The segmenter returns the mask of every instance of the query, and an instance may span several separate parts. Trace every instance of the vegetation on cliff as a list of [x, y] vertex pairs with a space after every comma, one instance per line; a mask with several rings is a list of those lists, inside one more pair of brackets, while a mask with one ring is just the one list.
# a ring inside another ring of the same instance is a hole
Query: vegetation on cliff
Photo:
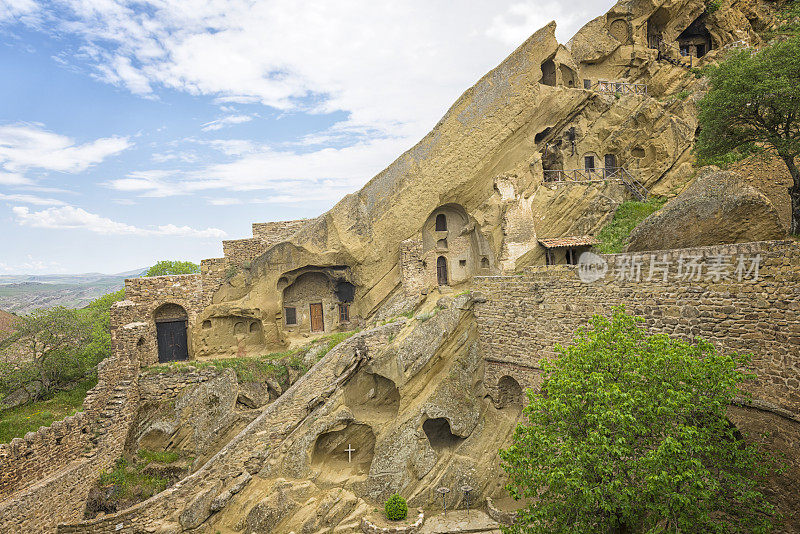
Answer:
[[601, 229], [597, 237], [600, 242], [595, 248], [599, 253], [610, 254], [622, 252], [632, 231], [640, 222], [663, 206], [665, 200], [653, 197], [645, 201], [627, 201], [620, 204], [615, 212], [611, 221]]
[[507, 488], [514, 498], [536, 501], [520, 511], [517, 524], [506, 532], [570, 533], [620, 532], [754, 533], [769, 532], [776, 510], [761, 491], [763, 481], [774, 469], [774, 462], [755, 442], [745, 441], [726, 417], [726, 408], [735, 397], [742, 395], [741, 384], [751, 377], [738, 370], [749, 364], [748, 355], [720, 355], [711, 344], [700, 339], [690, 343], [674, 340], [663, 334], [648, 336], [640, 324], [644, 320], [624, 314], [624, 309], [616, 309], [611, 317], [593, 316], [588, 327], [579, 330], [572, 346], [555, 346], [558, 356], [552, 362], [542, 361], [545, 374], [541, 395], [528, 390], [529, 405], [523, 410], [527, 421], [516, 428], [511, 446], [500, 454], [510, 482]]
[[755, 147], [767, 147], [783, 160], [793, 178], [793, 185], [789, 190], [792, 207], [790, 234], [800, 234], [800, 173], [796, 161], [800, 153], [800, 117], [797, 112], [800, 101], [800, 37], [796, 36], [766, 47], [756, 52], [746, 49], [736, 51], [718, 65], [709, 68], [708, 75], [711, 89], [699, 103], [699, 121], [701, 129], [695, 148], [701, 163], [715, 162], [733, 152], [744, 153], [752, 152]]

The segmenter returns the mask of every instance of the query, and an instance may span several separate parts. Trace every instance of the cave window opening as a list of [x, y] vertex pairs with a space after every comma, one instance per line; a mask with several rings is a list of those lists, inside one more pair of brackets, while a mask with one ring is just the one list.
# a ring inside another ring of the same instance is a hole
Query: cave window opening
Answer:
[[435, 223], [435, 231], [447, 231], [447, 219], [445, 214], [440, 213], [436, 216]]
[[594, 171], [596, 167], [595, 166], [595, 157], [593, 156], [585, 156], [584, 160], [585, 164], [585, 172], [590, 173]]
[[448, 243], [446, 237], [445, 239], [441, 239], [437, 241], [437, 247], [438, 249], [442, 249], [444, 250], [448, 248]]
[[491, 268], [490, 267], [490, 263], [487, 257], [483, 257], [481, 260], [481, 267], [485, 269]]
[[202, 328], [205, 329], [210, 329], [212, 326], [212, 324], [210, 320], [204, 320], [202, 324]]
[[423, 429], [431, 445], [435, 449], [444, 449], [456, 447], [465, 439], [452, 433], [449, 422], [446, 418], [435, 418], [426, 420], [423, 424]]
[[547, 59], [541, 66], [542, 76], [540, 80], [540, 84], [551, 86], [556, 86], [556, 69], [555, 62], [551, 59]]
[[256, 322], [252, 322], [249, 327], [250, 334], [251, 333], [258, 333], [259, 329], [259, 324]]
[[459, 259], [459, 266], [462, 267], [466, 267], [467, 261], [465, 259], [461, 259], [460, 261]]
[[284, 310], [285, 325], [290, 326], [297, 325], [297, 315], [295, 307], [285, 307]]

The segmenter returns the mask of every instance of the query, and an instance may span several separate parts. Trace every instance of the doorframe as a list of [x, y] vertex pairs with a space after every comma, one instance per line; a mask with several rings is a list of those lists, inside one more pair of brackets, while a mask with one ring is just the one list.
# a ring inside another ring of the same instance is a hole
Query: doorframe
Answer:
[[[156, 363], [165, 363], [181, 361], [188, 361], [192, 359], [191, 354], [189, 324], [188, 318], [183, 319], [169, 320], [159, 320], [155, 321], [156, 331]], [[182, 323], [183, 328], [185, 335], [186, 360], [168, 360], [165, 362], [161, 362], [161, 344], [159, 338], [159, 325], [170, 324], [173, 323]]]

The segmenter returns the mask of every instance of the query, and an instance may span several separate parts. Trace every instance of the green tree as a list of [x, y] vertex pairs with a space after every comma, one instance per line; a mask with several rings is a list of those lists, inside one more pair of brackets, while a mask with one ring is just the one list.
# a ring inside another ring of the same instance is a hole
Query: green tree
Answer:
[[793, 179], [793, 185], [789, 189], [792, 207], [791, 234], [800, 234], [800, 171], [795, 160], [800, 152], [800, 37], [793, 38], [773, 44], [756, 52], [746, 49], [733, 52], [725, 61], [707, 71], [711, 89], [699, 103], [699, 122], [701, 127], [696, 150], [701, 162], [710, 163], [732, 151], [751, 151], [755, 145], [771, 148], [785, 163]]
[[623, 309], [615, 309], [611, 318], [594, 316], [587, 327], [579, 329], [572, 346], [555, 346], [558, 356], [551, 362], [541, 362], [546, 374], [540, 395], [528, 389], [529, 404], [524, 411], [527, 421], [516, 428], [510, 448], [500, 451], [503, 466], [509, 477], [508, 489], [514, 499], [529, 499], [534, 502], [520, 512], [517, 524], [505, 532], [522, 533], [768, 533], [777, 510], [758, 489], [775, 466], [770, 456], [755, 443], [744, 441], [725, 415], [726, 408], [735, 396], [742, 395], [741, 384], [749, 376], [738, 370], [749, 362], [749, 356], [718, 354], [710, 343], [698, 339], [693, 343], [680, 342], [663, 335], [647, 335], [639, 323], [643, 320], [625, 314]]
[[193, 274], [200, 272], [200, 267], [196, 264], [188, 261], [166, 260], [158, 262], [149, 269], [143, 276], [148, 277], [170, 275]]
[[37, 380], [40, 385], [39, 396], [51, 393], [60, 385], [71, 379], [81, 378], [85, 375], [86, 359], [85, 347], [91, 340], [91, 325], [86, 315], [63, 307], [56, 307], [48, 309], [38, 309], [27, 315], [19, 317], [15, 325], [15, 335], [19, 339], [19, 343], [30, 363], [30, 367], [25, 370], [31, 379]]

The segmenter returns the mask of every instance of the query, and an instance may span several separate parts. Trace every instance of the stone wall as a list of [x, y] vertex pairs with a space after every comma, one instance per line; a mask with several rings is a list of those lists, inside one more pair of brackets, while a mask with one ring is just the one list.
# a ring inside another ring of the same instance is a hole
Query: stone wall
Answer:
[[137, 344], [146, 325], [134, 323], [112, 330], [112, 356], [101, 362], [98, 368], [98, 385], [87, 393], [82, 412], [27, 435], [24, 440], [15, 439], [6, 449], [11, 455], [0, 456], [0, 471], [2, 478], [0, 509], [0, 532], [38, 533], [55, 531], [58, 523], [79, 520], [82, 516], [89, 489], [102, 471], [109, 468], [120, 455], [138, 404], [138, 390], [135, 379], [138, 372]]
[[223, 241], [223, 250], [225, 258], [230, 265], [239, 266], [247, 265], [273, 245], [287, 239], [299, 229], [308, 219], [284, 221], [265, 223], [252, 223], [252, 238]]
[[310, 219], [300, 219], [298, 220], [283, 221], [263, 223], [252, 223], [252, 233], [253, 237], [258, 239], [270, 246], [288, 238]]
[[158, 362], [155, 315], [161, 306], [168, 305], [177, 305], [185, 310], [188, 318], [187, 331], [190, 359], [193, 353], [192, 340], [191, 335], [197, 316], [210, 301], [211, 291], [204, 291], [202, 274], [189, 274], [187, 275], [173, 275], [127, 279], [125, 283], [125, 294], [126, 300], [119, 302], [112, 306], [110, 319], [112, 332], [126, 324], [139, 323], [146, 325], [138, 341], [142, 341], [138, 356], [140, 366], [153, 365]]
[[141, 404], [162, 404], [176, 398], [186, 388], [196, 386], [219, 376], [223, 371], [216, 368], [197, 369], [193, 367], [177, 368], [174, 372], [164, 373], [141, 374], [138, 379], [139, 396]]
[[[756, 397], [795, 414], [800, 413], [800, 267], [800, 243], [786, 241], [753, 243], [664, 251], [652, 254], [624, 254], [603, 256], [608, 268], [602, 278], [591, 283], [582, 283], [576, 266], [535, 267], [518, 276], [480, 277], [476, 279], [477, 289], [485, 293], [487, 301], [476, 308], [483, 351], [495, 374], [500, 374], [498, 364], [505, 363], [511, 376], [523, 385], [531, 383], [541, 358], [553, 356], [555, 343], [568, 343], [577, 328], [586, 324], [592, 314], [607, 314], [613, 306], [625, 305], [629, 313], [644, 316], [648, 329], [685, 339], [701, 336], [726, 352], [753, 352], [752, 369], [759, 375], [752, 388]], [[758, 273], [748, 271], [758, 257]], [[743, 269], [737, 271], [741, 258]]]
[[400, 265], [401, 281], [405, 295], [417, 295], [421, 293], [425, 290], [425, 269], [422, 258], [422, 250], [423, 252], [422, 239], [409, 239], [401, 242], [400, 249]]

